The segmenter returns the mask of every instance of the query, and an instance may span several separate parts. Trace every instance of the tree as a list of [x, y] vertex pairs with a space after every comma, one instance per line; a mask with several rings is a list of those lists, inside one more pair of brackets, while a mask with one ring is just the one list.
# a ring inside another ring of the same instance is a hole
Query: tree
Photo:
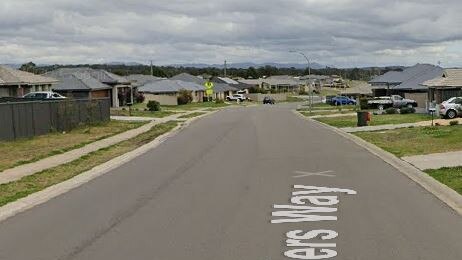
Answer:
[[20, 70], [33, 73], [37, 73], [37, 68], [36, 64], [32, 62], [27, 62], [29, 63], [26, 63], [22, 65], [21, 64]]

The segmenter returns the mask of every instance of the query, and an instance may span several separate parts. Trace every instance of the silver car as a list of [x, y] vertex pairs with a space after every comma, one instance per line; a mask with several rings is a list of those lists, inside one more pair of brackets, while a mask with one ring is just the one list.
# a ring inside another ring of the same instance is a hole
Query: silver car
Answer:
[[462, 97], [455, 97], [443, 102], [440, 106], [440, 114], [442, 117], [452, 119], [462, 115]]
[[66, 99], [66, 97], [54, 92], [50, 91], [43, 91], [39, 92], [32, 92], [27, 94], [23, 96], [23, 98], [34, 99]]

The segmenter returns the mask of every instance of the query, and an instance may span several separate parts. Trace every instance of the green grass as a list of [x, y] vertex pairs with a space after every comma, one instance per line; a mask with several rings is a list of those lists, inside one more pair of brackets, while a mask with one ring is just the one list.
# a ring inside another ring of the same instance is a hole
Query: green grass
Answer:
[[82, 126], [65, 133], [57, 133], [57, 132], [31, 138], [0, 142], [0, 171], [1, 171], [21, 165], [34, 162], [47, 157], [59, 154], [82, 147], [90, 143], [142, 126], [146, 122], [132, 122], [111, 121], [90, 126]]
[[321, 116], [328, 115], [339, 114], [343, 114], [354, 113], [354, 111], [350, 110], [344, 110], [338, 111], [340, 110], [322, 111], [318, 111], [314, 110], [310, 113], [309, 111], [304, 111], [300, 111], [300, 113], [305, 116]]
[[[372, 115], [372, 119], [370, 123], [371, 126], [379, 125], [392, 124], [412, 123], [431, 120], [431, 116], [424, 114], [396, 114], [394, 115]], [[316, 120], [320, 121], [320, 122], [328, 124], [332, 126], [341, 128], [344, 127], [356, 127], [357, 121], [357, 116], [341, 116], [343, 117], [327, 118], [317, 118]]]
[[462, 167], [456, 167], [454, 168], [444, 168], [436, 170], [426, 170], [425, 172], [437, 180], [444, 184], [453, 189], [460, 194], [462, 194]]
[[187, 119], [196, 117], [201, 116], [207, 113], [203, 112], [194, 112], [189, 114], [188, 114], [178, 117], [178, 119]]
[[389, 152], [394, 154], [399, 157], [435, 153], [439, 153], [462, 150], [462, 126], [440, 126], [438, 127], [421, 127], [407, 128], [375, 132], [360, 132], [354, 134], [365, 140], [376, 145]]
[[[177, 114], [177, 112], [173, 111], [168, 111], [164, 110], [158, 111], [139, 111], [132, 109], [131, 114], [131, 116], [138, 117], [146, 117], [161, 118]], [[114, 116], [130, 116], [130, 112], [127, 110], [111, 110], [111, 115]]]
[[49, 169], [33, 175], [25, 177], [17, 181], [0, 185], [0, 206], [2, 206], [54, 185], [72, 178], [78, 175], [112, 159], [135, 149], [153, 140], [157, 137], [165, 133], [170, 131], [179, 124], [176, 122], [167, 122], [167, 123], [156, 125], [149, 131], [131, 139], [122, 142], [107, 148], [101, 149], [91, 153], [69, 163]]

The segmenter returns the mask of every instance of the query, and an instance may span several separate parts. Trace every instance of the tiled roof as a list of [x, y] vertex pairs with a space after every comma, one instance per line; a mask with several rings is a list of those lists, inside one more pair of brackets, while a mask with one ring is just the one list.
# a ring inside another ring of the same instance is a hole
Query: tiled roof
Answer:
[[181, 73], [169, 79], [174, 80], [179, 80], [187, 82], [193, 82], [200, 85], [204, 85], [206, 81], [206, 80], [203, 79], [199, 77], [191, 75], [192, 74], [185, 73]]
[[53, 74], [58, 75], [61, 77], [65, 75], [78, 75], [78, 78], [82, 78], [91, 77], [97, 80], [102, 83], [107, 84], [116, 85], [120, 84], [123, 85], [130, 84], [129, 80], [123, 77], [109, 72], [104, 70], [95, 69], [87, 68], [61, 68], [54, 71], [53, 70]]
[[149, 82], [151, 82], [161, 80], [165, 78], [162, 78], [149, 75], [135, 74], [125, 77], [134, 84], [132, 85], [138, 86], [142, 86]]
[[422, 85], [430, 87], [462, 87], [462, 69], [446, 69], [440, 76], [430, 80], [428, 80], [422, 83]]
[[59, 83], [52, 87], [53, 90], [81, 90], [86, 91], [106, 89], [110, 89], [110, 86], [102, 83], [93, 77], [89, 74], [77, 72], [71, 73], [73, 72], [68, 71], [64, 73], [60, 70], [51, 71], [46, 73], [45, 75], [59, 80]]
[[0, 65], [0, 85], [14, 85], [23, 84], [32, 85], [49, 84], [53, 84], [57, 82], [55, 79], [23, 71], [10, 68], [6, 66]]
[[369, 83], [381, 83], [395, 85], [390, 87], [393, 89], [402, 90], [412, 90], [425, 89], [426, 87], [421, 84], [426, 81], [434, 78], [441, 74], [444, 70], [440, 67], [429, 64], [417, 64], [417, 65], [407, 68], [401, 72], [393, 71], [388, 72], [381, 76], [379, 76], [370, 81]]

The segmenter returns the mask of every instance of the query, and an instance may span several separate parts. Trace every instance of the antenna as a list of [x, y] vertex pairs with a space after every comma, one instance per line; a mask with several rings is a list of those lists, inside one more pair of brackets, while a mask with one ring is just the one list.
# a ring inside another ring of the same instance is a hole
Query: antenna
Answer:
[[150, 64], [151, 76], [153, 76], [153, 62], [151, 59]]

